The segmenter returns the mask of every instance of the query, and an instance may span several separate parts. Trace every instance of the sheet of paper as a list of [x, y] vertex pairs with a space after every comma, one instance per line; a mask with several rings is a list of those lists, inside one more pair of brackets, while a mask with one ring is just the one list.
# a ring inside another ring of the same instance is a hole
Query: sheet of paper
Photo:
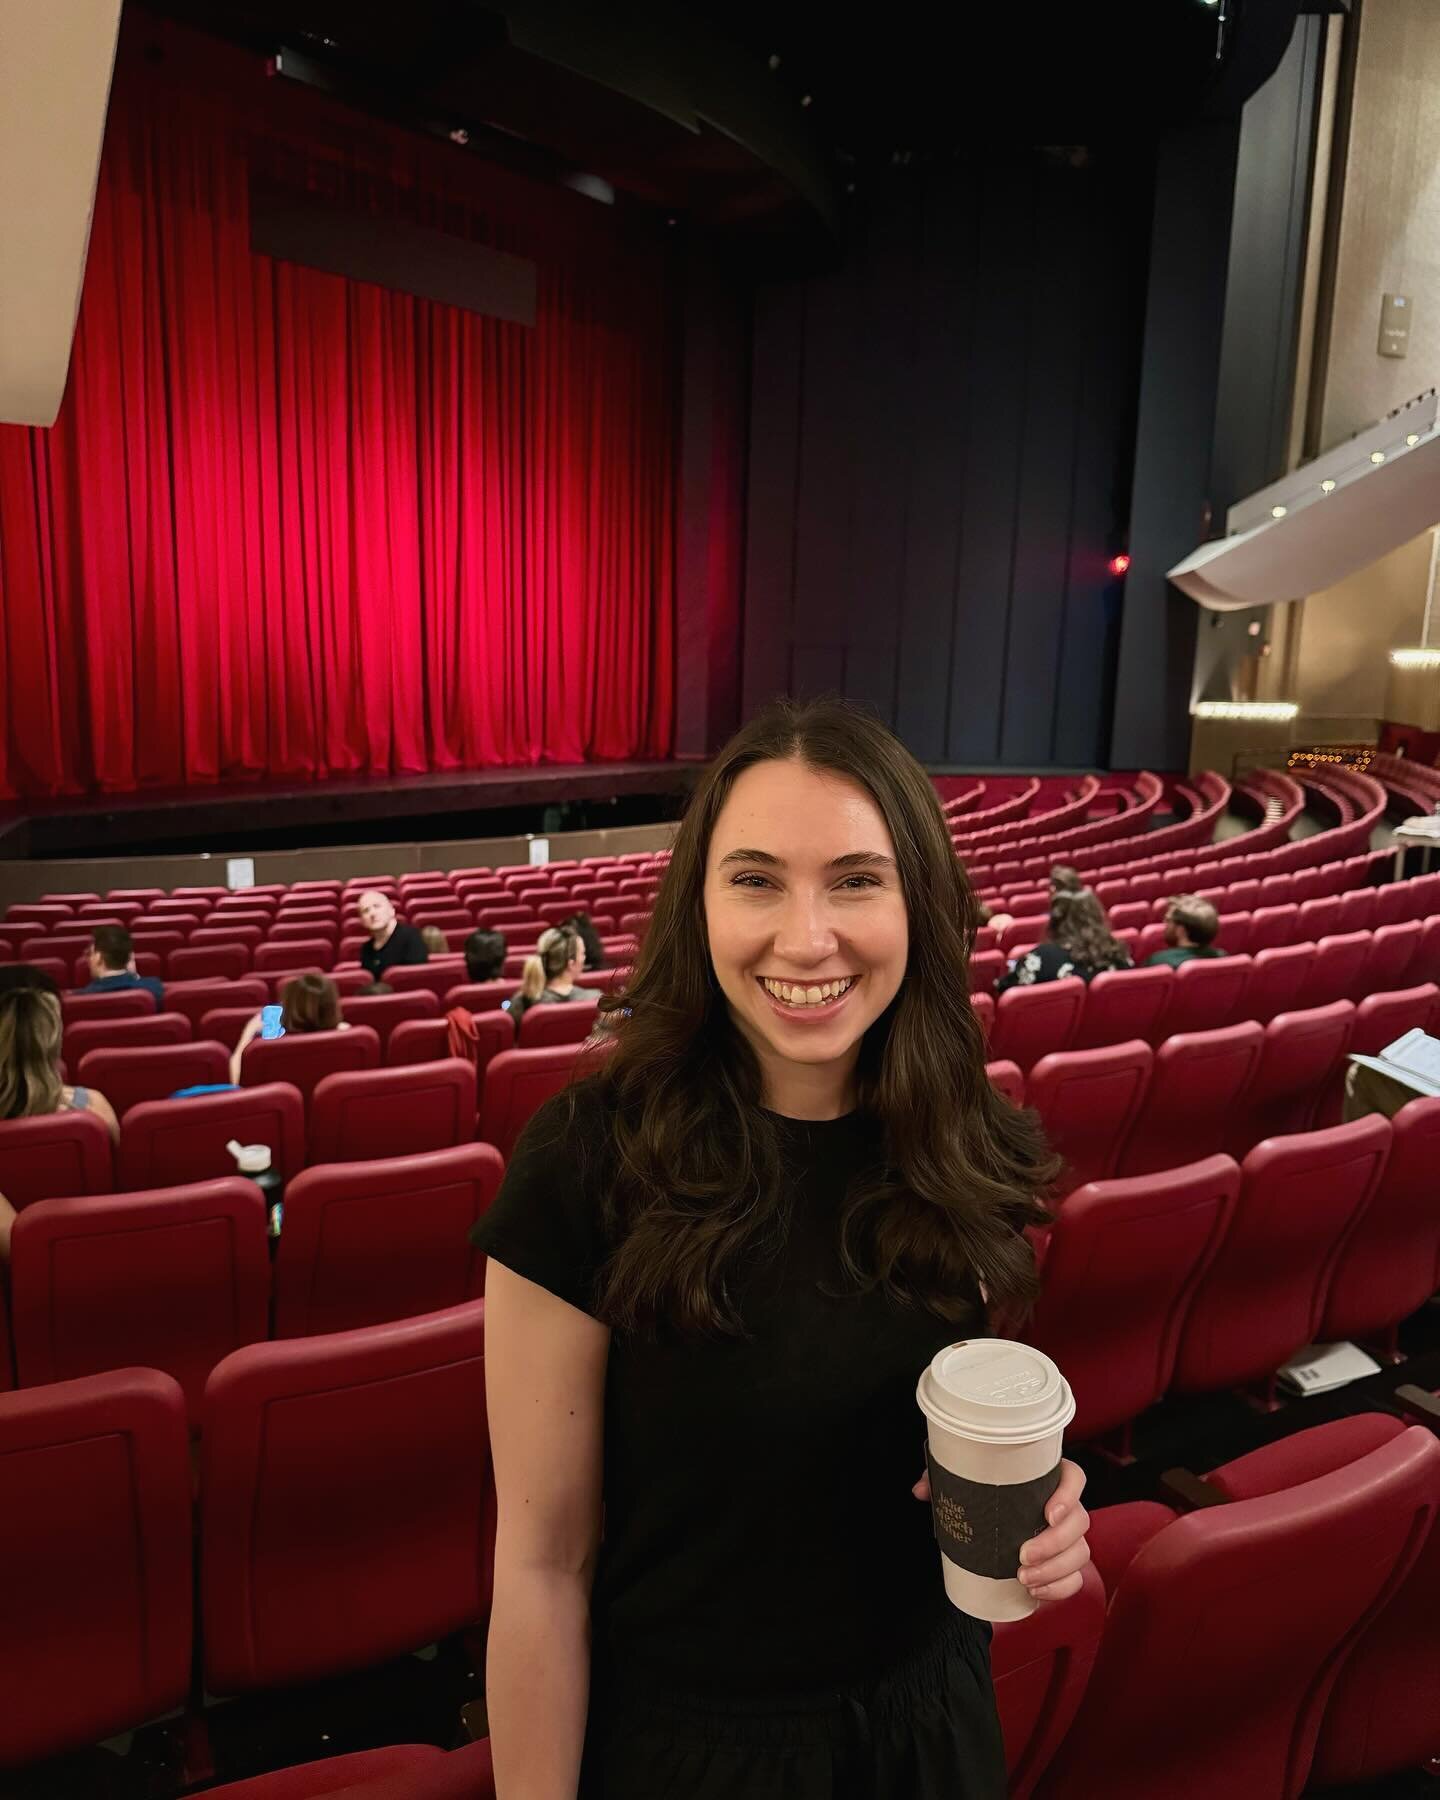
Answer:
[[1347, 1059], [1350, 1063], [1366, 1067], [1395, 1081], [1421, 1095], [1440, 1097], [1440, 1082], [1429, 1080], [1384, 1059], [1352, 1052]]
[[237, 890], [252, 887], [255, 883], [255, 863], [253, 858], [235, 858], [227, 860], [227, 884], [230, 889]]
[[547, 865], [550, 860], [550, 840], [545, 837], [532, 837], [529, 841], [529, 864], [534, 865]]
[[1381, 1053], [1383, 1060], [1433, 1083], [1440, 1083], [1440, 1041], [1418, 1028], [1413, 1028], [1399, 1039], [1384, 1048]]

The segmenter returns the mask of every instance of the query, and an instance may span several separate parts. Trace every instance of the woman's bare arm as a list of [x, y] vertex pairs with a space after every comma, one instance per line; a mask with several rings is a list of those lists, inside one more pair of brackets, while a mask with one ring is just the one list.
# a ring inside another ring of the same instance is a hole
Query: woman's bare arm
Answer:
[[244, 1050], [257, 1035], [261, 1028], [261, 1019], [258, 1013], [245, 1024], [230, 1060], [230, 1076], [231, 1084], [236, 1086], [240, 1084], [241, 1063]]
[[491, 1258], [486, 1281], [486, 1366], [487, 1408], [499, 1503], [494, 1602], [488, 1637], [486, 1696], [498, 1793], [505, 1800], [575, 1800], [585, 1733], [590, 1670], [589, 1607], [601, 1522], [603, 1410], [609, 1331], [599, 1322]]

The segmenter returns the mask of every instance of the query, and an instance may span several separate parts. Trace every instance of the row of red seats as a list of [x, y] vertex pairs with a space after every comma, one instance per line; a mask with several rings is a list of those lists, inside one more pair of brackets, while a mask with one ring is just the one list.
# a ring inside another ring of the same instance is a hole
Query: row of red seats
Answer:
[[[0, 1676], [11, 1702], [0, 1721], [0, 1761], [10, 1766], [77, 1747], [205, 1698], [348, 1672], [483, 1622], [490, 1600], [493, 1490], [484, 1426], [483, 1301], [395, 1325], [241, 1349], [213, 1370], [202, 1402], [198, 1526], [201, 1607], [196, 1608], [187, 1416], [180, 1388], [153, 1370], [127, 1369], [8, 1397], [0, 1407], [9, 1527], [28, 1550], [10, 1580]], [[1440, 1646], [1430, 1626], [1440, 1594], [1440, 1448], [1430, 1434], [1387, 1414], [1366, 1414], [1289, 1436], [1187, 1485], [1195, 1512], [1147, 1500], [1094, 1511], [1089, 1532], [1094, 1560], [1076, 1597], [994, 1630], [992, 1662], [1013, 1800], [1139, 1800], [1229, 1792], [1297, 1798], [1308, 1783], [1374, 1782], [1429, 1755]], [[414, 1746], [280, 1773], [221, 1790], [239, 1800], [292, 1800], [344, 1790], [379, 1800], [454, 1800], [491, 1791], [487, 1751], [475, 1746], [447, 1758]], [[323, 1521], [344, 1514], [348, 1529], [336, 1546]], [[203, 1692], [190, 1674], [198, 1635]], [[99, 1546], [105, 1554], [76, 1558], [76, 1542]], [[313, 1555], [317, 1532], [333, 1543], [325, 1558]], [[456, 1416], [479, 1424], [457, 1435]]]
[[[282, 1044], [311, 1047], [322, 1037], [324, 1064], [287, 1057], [286, 1080], [249, 1084], [233, 1090], [183, 1099], [143, 1101], [130, 1105], [122, 1119], [118, 1147], [101, 1121], [89, 1112], [69, 1112], [0, 1122], [0, 1191], [18, 1208], [49, 1198], [147, 1189], [221, 1177], [234, 1171], [234, 1161], [226, 1146], [231, 1139], [270, 1146], [274, 1166], [287, 1179], [311, 1164], [415, 1153], [480, 1139], [507, 1155], [524, 1124], [541, 1103], [566, 1085], [585, 1046], [576, 1044], [500, 1051], [486, 1064], [477, 1121], [477, 1084], [474, 1066], [464, 1059], [441, 1059], [385, 1068], [374, 1067], [379, 1045], [368, 1027], [278, 1041]], [[355, 1055], [369, 1066], [344, 1068], [342, 1060]], [[362, 1032], [371, 1040], [363, 1050], [351, 1043]], [[296, 1082], [313, 1083], [304, 1094]]]
[[1346, 1059], [1353, 1053], [1371, 1054], [1407, 1030], [1440, 1025], [1436, 984], [1430, 983], [1392, 995], [1371, 996], [1358, 1007], [1344, 1000], [1322, 1007], [1280, 1014], [1263, 1027], [1256, 1021], [1168, 1037], [1155, 1049], [1138, 1039], [1091, 1050], [1047, 1053], [1025, 1072], [1012, 1059], [994, 1058], [1004, 1091], [1041, 1111], [1056, 1149], [1067, 1159], [1073, 1181], [1170, 1169], [1222, 1146], [1240, 1155], [1266, 1137], [1328, 1123], [1340, 1115]]
[[[1217, 881], [1213, 875], [1179, 886], [1164, 873], [1101, 883], [1094, 891], [1106, 909], [1111, 928], [1142, 928], [1161, 921], [1177, 893], [1192, 892], [1213, 904], [1222, 916], [1287, 904], [1300, 904], [1359, 891], [1377, 896], [1396, 896], [1413, 885], [1407, 881], [1376, 887], [1371, 885], [1394, 861], [1390, 852], [1372, 852], [1307, 869]], [[1012, 895], [1005, 908], [1016, 921], [1043, 922], [1049, 911], [1049, 887]], [[1414, 916], [1392, 897], [1384, 904], [1401, 909], [1394, 916]]]
[[1016, 1061], [1025, 1069], [1051, 1050], [1092, 1047], [1137, 1037], [1153, 1043], [1176, 1033], [1208, 1030], [1243, 1020], [1267, 1021], [1282, 1012], [1389, 992], [1440, 979], [1440, 915], [1428, 919], [1324, 938], [1317, 943], [1263, 949], [1256, 954], [1191, 960], [1180, 965], [1101, 972], [1088, 985], [1077, 978], [1008, 988], [993, 1000], [988, 989], [1001, 972], [999, 952], [980, 953], [971, 961], [971, 994], [989, 1027], [992, 1056]]
[[482, 1299], [444, 1311], [356, 1332], [252, 1344], [225, 1358], [205, 1379], [199, 1403], [198, 1506], [192, 1485], [189, 1418], [182, 1387], [170, 1376], [142, 1366], [7, 1395], [0, 1403], [0, 1452], [6, 1471], [6, 1529], [25, 1554], [11, 1558], [6, 1581], [6, 1630], [0, 1636], [0, 1764], [16, 1766], [128, 1730], [184, 1705], [199, 1714], [206, 1699], [307, 1682], [381, 1664], [487, 1619], [492, 1575], [493, 1497], [485, 1402]]
[[[1346, 999], [1318, 1008], [1281, 1013], [1261, 1027], [1257, 1022], [1164, 1038], [1156, 1048], [1138, 1038], [1098, 1048], [1046, 1053], [1024, 1075], [1013, 1062], [1025, 1103], [1040, 1111], [1053, 1146], [1066, 1158], [1069, 1184], [1171, 1166], [1186, 1158], [1169, 1153], [1179, 1130], [1185, 1144], [1242, 1154], [1265, 1137], [1337, 1122], [1342, 1108], [1344, 1075], [1351, 1054], [1374, 1055], [1408, 1030], [1440, 1028], [1440, 989], [1431, 981], [1394, 993], [1369, 995], [1357, 1007]], [[1018, 1098], [1015, 1080], [1006, 1089]]]
[[[1205, 1800], [1219, 1794], [1282, 1800], [1342, 1785], [1372, 1793], [1386, 1777], [1423, 1767], [1435, 1749], [1435, 1694], [1440, 1691], [1440, 1638], [1432, 1628], [1440, 1587], [1440, 1449], [1432, 1431], [1384, 1413], [1367, 1413], [1298, 1432], [1209, 1472], [1201, 1483], [1179, 1471], [1183, 1504], [1145, 1500], [1093, 1510], [1089, 1536], [1093, 1559], [1079, 1595], [993, 1632], [992, 1663], [1014, 1800]], [[1429, 1396], [1415, 1395], [1416, 1411], [1434, 1417]]]
[[[199, 981], [168, 986], [162, 1013], [145, 990], [118, 990], [112, 994], [68, 994], [61, 997], [64, 1063], [74, 1072], [94, 1049], [149, 1049], [209, 1039], [232, 1050], [259, 1008], [279, 996], [292, 976], [283, 976], [268, 988], [255, 977], [229, 981]], [[332, 977], [340, 992], [340, 1011], [351, 1024], [369, 1024], [380, 1038], [383, 1056], [390, 1062], [426, 1062], [449, 1051], [434, 1021], [457, 1006], [487, 1021], [476, 1029], [499, 1050], [513, 1040], [513, 1016], [501, 1008], [517, 994], [514, 981], [455, 981], [465, 970], [422, 963], [412, 970], [392, 970], [392, 974], [422, 976], [392, 994], [364, 994], [370, 977], [343, 969]], [[577, 999], [562, 1006], [537, 1006], [526, 1011], [519, 1041], [529, 1046], [567, 1042], [588, 1036], [599, 999]], [[629, 975], [626, 967], [592, 969], [584, 980], [595, 995], [606, 994]], [[391, 1055], [391, 1036], [401, 1023], [431, 1027], [407, 1034], [405, 1055]], [[511, 1039], [506, 1040], [503, 1024], [511, 1025]]]
[[289, 1182], [272, 1271], [265, 1197], [252, 1181], [236, 1176], [128, 1193], [46, 1199], [22, 1208], [14, 1226], [10, 1270], [11, 1333], [0, 1330], [0, 1387], [32, 1387], [134, 1365], [161, 1370], [178, 1381], [197, 1424], [207, 1375], [231, 1350], [270, 1338], [304, 1337], [408, 1318], [478, 1298], [483, 1292], [485, 1258], [467, 1247], [467, 1234], [492, 1202], [503, 1174], [503, 1159], [492, 1145], [470, 1142], [414, 1155], [312, 1166]]
[[1318, 1130], [1266, 1137], [1240, 1161], [1219, 1153], [1143, 1175], [1087, 1182], [1064, 1198], [1040, 1244], [1042, 1294], [1023, 1332], [1063, 1366], [1077, 1399], [1074, 1439], [1092, 1439], [1126, 1426], [1167, 1394], [1193, 1394], [1271, 1382], [1277, 1370], [1309, 1344], [1356, 1340], [1393, 1348], [1397, 1326], [1440, 1290], [1440, 1210], [1434, 1205], [1434, 1175], [1440, 1164], [1440, 1099], [1414, 1099], [1389, 1120], [1377, 1114]]
[[[1364, 785], [1369, 804], [1365, 812], [1351, 821], [1296, 840], [1288, 836], [1293, 819], [1287, 812], [1235, 837], [1212, 843], [1208, 835], [1168, 847], [1165, 832], [1149, 833], [1102, 848], [1065, 851], [1060, 846], [1048, 846], [1019, 865], [976, 866], [970, 869], [971, 878], [983, 895], [1041, 882], [1054, 860], [1070, 862], [1092, 884], [1106, 877], [1157, 875], [1183, 887], [1195, 885], [1212, 864], [1249, 875], [1279, 873], [1328, 863], [1369, 852], [1372, 829], [1384, 816], [1387, 800], [1379, 784], [1347, 772], [1336, 772]], [[998, 868], [1007, 868], [1003, 879]]]

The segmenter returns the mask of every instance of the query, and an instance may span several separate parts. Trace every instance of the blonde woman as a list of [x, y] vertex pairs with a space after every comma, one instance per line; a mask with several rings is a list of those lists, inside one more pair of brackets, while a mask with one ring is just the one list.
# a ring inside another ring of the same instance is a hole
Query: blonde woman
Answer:
[[520, 990], [505, 1005], [517, 1022], [532, 1005], [566, 1003], [574, 1000], [598, 998], [598, 990], [588, 990], [576, 985], [576, 979], [585, 969], [586, 951], [584, 940], [572, 926], [562, 925], [544, 931], [538, 940], [537, 952], [526, 959]]
[[7, 979], [0, 991], [0, 1119], [14, 1119], [72, 1111], [89, 1111], [102, 1121], [116, 1140], [120, 1134], [117, 1116], [107, 1098], [96, 1090], [65, 1084], [60, 1064], [63, 1030], [60, 996], [51, 979], [40, 971], [18, 968], [6, 971]]

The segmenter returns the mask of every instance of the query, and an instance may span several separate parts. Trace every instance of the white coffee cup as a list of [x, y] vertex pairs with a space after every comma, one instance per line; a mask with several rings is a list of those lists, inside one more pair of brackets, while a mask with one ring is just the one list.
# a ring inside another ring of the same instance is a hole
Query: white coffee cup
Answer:
[[947, 1596], [956, 1607], [975, 1617], [996, 1622], [1026, 1617], [1037, 1603], [1017, 1576], [1020, 1545], [1045, 1527], [1044, 1507], [1056, 1485], [1064, 1430], [1076, 1411], [1072, 1393], [1058, 1367], [1042, 1352], [1006, 1339], [965, 1340], [940, 1351], [920, 1377], [916, 1399], [927, 1420], [933, 1510]]

